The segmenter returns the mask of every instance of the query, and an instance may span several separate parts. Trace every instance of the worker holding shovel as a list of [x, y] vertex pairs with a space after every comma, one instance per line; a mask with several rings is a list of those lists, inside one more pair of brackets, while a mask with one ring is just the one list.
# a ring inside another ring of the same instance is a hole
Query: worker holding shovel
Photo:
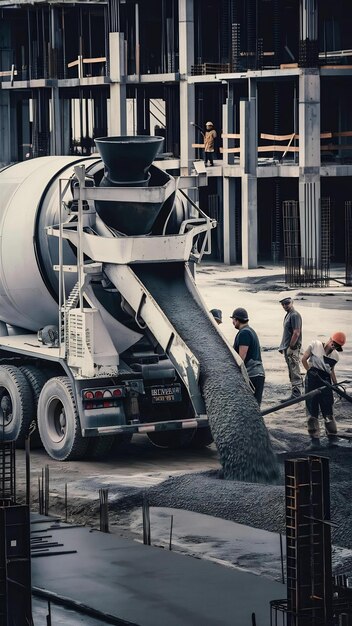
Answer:
[[[335, 371], [335, 367], [339, 359], [338, 353], [343, 351], [343, 346], [346, 341], [346, 337], [343, 332], [339, 331], [332, 334], [328, 341], [324, 343], [316, 339], [310, 343], [302, 358], [302, 363], [307, 372], [305, 383], [306, 393], [321, 387], [324, 382], [336, 385], [337, 381]], [[333, 416], [333, 390], [327, 386], [320, 394], [306, 400], [306, 405], [308, 416], [308, 432], [311, 438], [310, 450], [316, 450], [320, 448], [320, 438], [319, 411], [320, 409], [325, 423], [325, 431], [328, 438], [328, 446], [337, 446], [337, 427], [336, 422]]]

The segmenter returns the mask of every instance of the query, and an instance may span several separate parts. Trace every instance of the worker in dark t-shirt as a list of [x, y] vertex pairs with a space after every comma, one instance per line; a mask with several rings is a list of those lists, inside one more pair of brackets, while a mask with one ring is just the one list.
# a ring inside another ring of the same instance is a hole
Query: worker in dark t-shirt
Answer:
[[300, 353], [302, 342], [302, 318], [298, 311], [293, 307], [293, 299], [289, 296], [284, 295], [279, 301], [286, 312], [283, 323], [283, 334], [279, 348], [279, 352], [283, 354], [288, 368], [289, 377], [291, 385], [291, 395], [287, 398], [280, 401], [283, 402], [297, 398], [301, 395], [302, 383], [302, 378], [300, 372]]
[[249, 325], [249, 319], [247, 311], [240, 307], [235, 309], [231, 317], [234, 325], [238, 332], [235, 338], [234, 345], [234, 349], [240, 356], [244, 362], [251, 382], [255, 390], [254, 395], [259, 405], [261, 404], [265, 379], [265, 373], [262, 361], [260, 344], [257, 334]]

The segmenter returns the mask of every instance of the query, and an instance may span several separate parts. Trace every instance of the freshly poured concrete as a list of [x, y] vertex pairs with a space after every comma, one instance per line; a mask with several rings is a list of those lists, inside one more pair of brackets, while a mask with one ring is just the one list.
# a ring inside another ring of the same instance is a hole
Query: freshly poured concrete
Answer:
[[259, 626], [270, 626], [269, 600], [285, 597], [286, 589], [283, 585], [255, 575], [150, 546], [84, 528], [51, 528], [52, 521], [32, 525], [32, 530], [47, 530], [53, 540], [65, 545], [57, 550], [77, 550], [76, 554], [38, 558], [32, 560], [32, 585], [117, 617], [125, 622], [145, 626], [217, 626], [252, 626], [251, 616], [254, 611]]

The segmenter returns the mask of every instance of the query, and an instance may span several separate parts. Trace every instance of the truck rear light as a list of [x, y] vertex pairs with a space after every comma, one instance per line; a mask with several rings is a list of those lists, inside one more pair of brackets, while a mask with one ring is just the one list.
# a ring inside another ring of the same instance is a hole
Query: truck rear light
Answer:
[[123, 388], [110, 387], [112, 388], [89, 389], [83, 391], [84, 410], [95, 410], [103, 408], [110, 408], [119, 406], [120, 402], [117, 400], [123, 397], [125, 393]]

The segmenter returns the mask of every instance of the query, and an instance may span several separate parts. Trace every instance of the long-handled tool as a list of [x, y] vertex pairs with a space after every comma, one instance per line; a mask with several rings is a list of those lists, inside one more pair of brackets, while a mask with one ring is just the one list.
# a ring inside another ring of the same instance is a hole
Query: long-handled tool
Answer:
[[339, 383], [335, 385], [336, 384], [331, 384], [320, 377], [318, 373], [317, 372], [317, 376], [323, 385], [329, 388], [330, 388], [340, 396], [349, 402], [352, 403], [352, 396], [346, 393], [347, 392], [343, 390], [339, 387], [343, 384], [351, 382], [352, 381], [346, 380], [342, 381]]
[[315, 396], [320, 394], [324, 389], [324, 387], [320, 387], [307, 393], [299, 396], [298, 397], [268, 408], [263, 411], [261, 411], [261, 415], [264, 416], [271, 413], [278, 411], [282, 409], [299, 403], [307, 399]]

